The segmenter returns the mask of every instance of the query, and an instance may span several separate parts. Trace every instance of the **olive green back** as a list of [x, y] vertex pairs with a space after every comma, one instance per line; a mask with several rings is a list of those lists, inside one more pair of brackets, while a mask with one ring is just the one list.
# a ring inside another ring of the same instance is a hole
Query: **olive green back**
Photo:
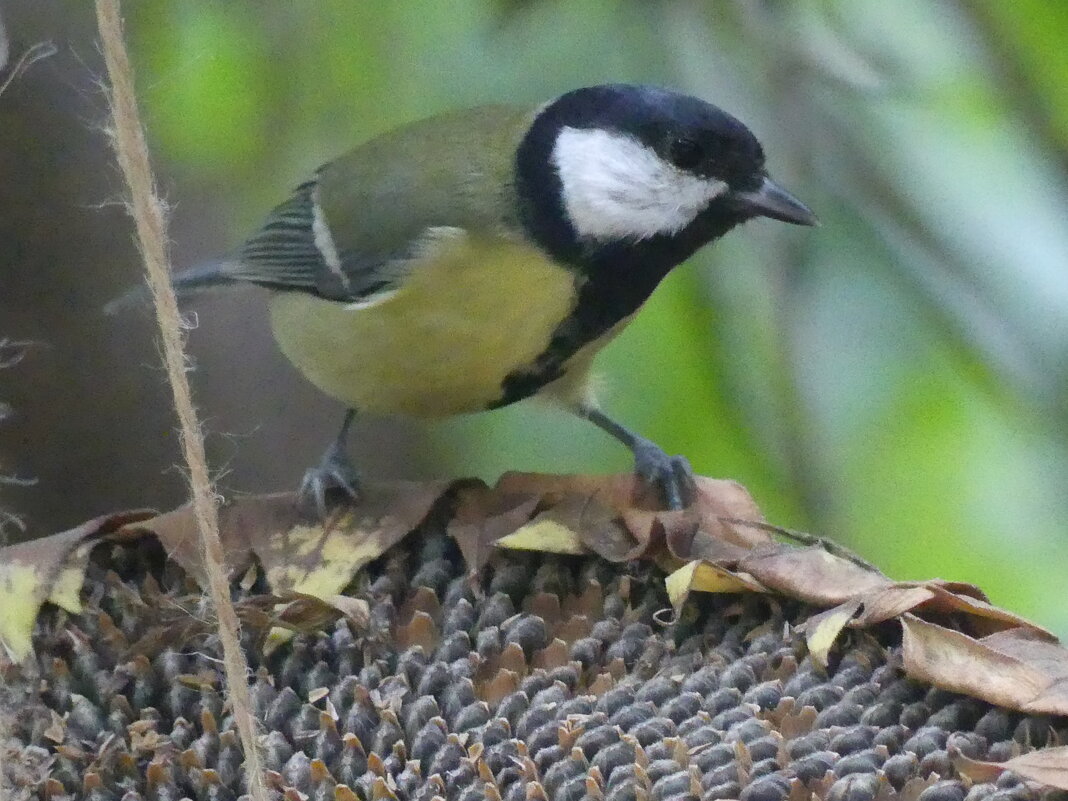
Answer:
[[472, 232], [513, 237], [520, 233], [514, 178], [515, 152], [535, 113], [529, 107], [485, 106], [432, 117], [376, 137], [323, 167], [320, 173], [320, 203], [338, 249], [371, 260], [394, 258], [420, 239], [426, 228], [440, 226], [460, 227]]

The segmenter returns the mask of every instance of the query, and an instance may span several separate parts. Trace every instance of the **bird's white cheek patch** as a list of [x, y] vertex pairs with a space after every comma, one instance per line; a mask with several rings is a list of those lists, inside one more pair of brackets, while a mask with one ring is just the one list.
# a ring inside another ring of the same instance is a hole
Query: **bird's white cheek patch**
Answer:
[[561, 181], [564, 205], [573, 226], [581, 238], [602, 240], [615, 239], [641, 240], [660, 234], [673, 234], [688, 226], [710, 201], [728, 190], [723, 181], [698, 177], [680, 170], [664, 160], [651, 149], [630, 136], [601, 129], [579, 129], [564, 127], [558, 135], [552, 157]]

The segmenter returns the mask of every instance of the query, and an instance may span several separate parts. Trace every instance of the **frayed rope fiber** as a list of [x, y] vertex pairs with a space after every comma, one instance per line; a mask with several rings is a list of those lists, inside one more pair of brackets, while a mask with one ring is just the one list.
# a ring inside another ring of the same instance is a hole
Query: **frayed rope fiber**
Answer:
[[193, 505], [201, 538], [210, 596], [216, 611], [229, 697], [244, 753], [247, 787], [253, 801], [267, 801], [268, 796], [248, 687], [248, 664], [240, 647], [238, 618], [231, 602], [219, 527], [216, 497], [209, 476], [203, 437], [188, 382], [181, 319], [170, 275], [165, 210], [157, 194], [135, 94], [133, 73], [125, 46], [119, 0], [96, 0], [97, 21], [110, 83], [110, 102], [113, 120], [112, 143], [130, 193], [128, 209], [135, 222], [140, 247], [161, 333], [165, 365], [180, 426], [182, 448], [189, 470]]

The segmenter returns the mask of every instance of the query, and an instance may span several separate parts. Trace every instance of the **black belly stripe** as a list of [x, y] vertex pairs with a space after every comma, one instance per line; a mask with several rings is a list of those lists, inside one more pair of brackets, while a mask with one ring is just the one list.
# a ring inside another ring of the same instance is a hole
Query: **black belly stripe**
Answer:
[[557, 326], [546, 349], [529, 365], [512, 372], [502, 381], [502, 395], [488, 407], [498, 408], [534, 395], [544, 386], [564, 375], [566, 362], [581, 348], [604, 334], [616, 324], [638, 308], [651, 293], [659, 279], [644, 293], [620, 292], [618, 282], [595, 276], [586, 280], [579, 289], [578, 298], [573, 312]]
[[610, 243], [585, 253], [575, 268], [581, 284], [575, 309], [555, 330], [546, 349], [529, 365], [512, 372], [503, 380], [501, 396], [486, 408], [496, 409], [536, 394], [545, 385], [560, 378], [565, 373], [567, 361], [585, 345], [596, 340], [625, 318], [637, 311], [671, 270], [690, 256], [703, 244], [723, 234], [737, 222], [718, 215], [700, 216], [691, 226], [673, 237], [656, 237], [636, 243]]

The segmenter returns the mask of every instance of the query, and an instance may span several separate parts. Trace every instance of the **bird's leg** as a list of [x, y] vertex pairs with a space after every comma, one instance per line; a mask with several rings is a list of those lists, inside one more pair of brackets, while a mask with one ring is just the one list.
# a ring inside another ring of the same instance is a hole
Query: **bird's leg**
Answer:
[[350, 408], [346, 413], [338, 435], [324, 453], [318, 465], [308, 469], [305, 473], [298, 492], [298, 503], [302, 508], [317, 511], [321, 518], [325, 518], [327, 511], [327, 495], [335, 490], [340, 490], [354, 500], [359, 499], [359, 476], [347, 453], [347, 441], [349, 430], [355, 418], [356, 411]]
[[608, 417], [598, 408], [584, 405], [577, 408], [577, 413], [594, 424], [631, 449], [635, 460], [635, 475], [648, 485], [658, 489], [662, 503], [670, 510], [679, 510], [687, 507], [693, 502], [696, 490], [692, 469], [684, 456], [668, 456], [660, 447], [650, 440], [640, 436]]

